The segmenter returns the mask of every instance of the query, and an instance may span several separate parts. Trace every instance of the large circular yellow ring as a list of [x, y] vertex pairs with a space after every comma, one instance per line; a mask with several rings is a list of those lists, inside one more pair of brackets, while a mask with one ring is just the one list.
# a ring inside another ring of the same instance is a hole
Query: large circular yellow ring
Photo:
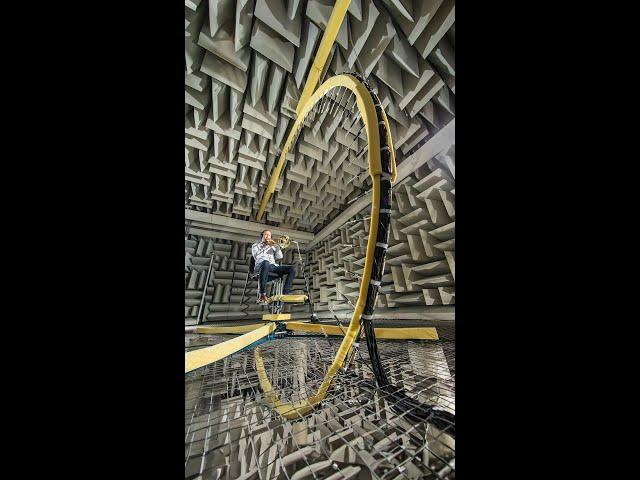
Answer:
[[[337, 87], [345, 87], [355, 94], [356, 102], [364, 123], [367, 136], [369, 173], [372, 180], [372, 195], [371, 216], [364, 270], [357, 303], [345, 335], [333, 361], [326, 374], [316, 394], [296, 403], [287, 403], [280, 400], [267, 376], [259, 346], [254, 349], [255, 362], [260, 384], [270, 405], [286, 419], [300, 418], [309, 413], [315, 405], [324, 399], [333, 379], [343, 365], [360, 331], [360, 318], [364, 309], [372, 272], [374, 252], [377, 234], [380, 199], [380, 180], [381, 170], [379, 129], [374, 101], [366, 86], [352, 75], [342, 74], [333, 77], [324, 82], [314, 93], [302, 108], [288, 136], [278, 162], [272, 174], [256, 218], [260, 220], [286, 162], [286, 156], [297, 139], [297, 134], [306, 116], [328, 91]], [[381, 109], [387, 132], [387, 143], [390, 147], [392, 174], [391, 182], [395, 182], [397, 176], [394, 153], [388, 121], [383, 109]]]

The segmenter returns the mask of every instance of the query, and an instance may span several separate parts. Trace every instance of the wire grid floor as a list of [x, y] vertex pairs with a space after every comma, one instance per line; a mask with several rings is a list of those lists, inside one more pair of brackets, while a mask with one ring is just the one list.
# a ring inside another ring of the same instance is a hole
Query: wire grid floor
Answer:
[[[455, 478], [455, 440], [430, 424], [413, 424], [393, 411], [386, 396], [376, 388], [364, 340], [347, 371], [337, 375], [325, 399], [302, 419], [286, 420], [270, 407], [263, 395], [254, 363], [254, 348], [259, 349], [274, 390], [282, 401], [295, 402], [315, 394], [340, 344], [341, 338], [298, 335], [265, 342], [188, 374], [185, 379], [185, 479], [333, 479], [392, 479]], [[378, 349], [387, 374], [394, 385], [402, 386], [408, 395], [424, 403], [436, 404], [455, 413], [455, 350], [453, 329], [438, 329], [440, 341], [378, 341]], [[185, 335], [185, 348], [189, 350], [223, 342], [231, 337], [220, 335]]]

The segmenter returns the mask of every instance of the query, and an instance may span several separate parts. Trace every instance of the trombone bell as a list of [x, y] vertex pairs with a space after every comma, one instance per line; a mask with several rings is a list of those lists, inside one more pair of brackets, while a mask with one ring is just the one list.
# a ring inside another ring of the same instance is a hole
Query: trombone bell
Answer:
[[290, 238], [288, 235], [284, 235], [277, 239], [277, 242], [281, 249], [285, 249], [289, 247], [291, 242], [290, 243]]

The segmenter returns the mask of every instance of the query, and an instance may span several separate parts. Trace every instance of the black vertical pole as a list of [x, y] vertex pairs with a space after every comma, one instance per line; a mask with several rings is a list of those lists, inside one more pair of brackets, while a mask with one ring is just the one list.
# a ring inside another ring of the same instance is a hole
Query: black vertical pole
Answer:
[[301, 254], [298, 241], [294, 241], [296, 244], [300, 262], [301, 262], [303, 271], [303, 275], [305, 282], [305, 286], [307, 294], [309, 298], [310, 312], [311, 314], [310, 319], [312, 323], [317, 323], [318, 320], [314, 310], [314, 306], [310, 289], [308, 279], [306, 273], [306, 266]]

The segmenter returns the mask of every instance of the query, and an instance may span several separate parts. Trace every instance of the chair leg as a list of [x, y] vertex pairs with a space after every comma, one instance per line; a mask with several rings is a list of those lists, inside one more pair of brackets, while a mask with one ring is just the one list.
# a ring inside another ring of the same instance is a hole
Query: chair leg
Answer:
[[[271, 291], [269, 296], [272, 297], [280, 294], [281, 279], [275, 279], [271, 284]], [[274, 301], [269, 304], [269, 312], [272, 314], [276, 314], [280, 313], [279, 310], [279, 301]]]
[[[282, 278], [279, 279], [278, 288], [278, 295], [282, 295], [283, 293], [283, 286], [284, 282]], [[277, 312], [278, 314], [282, 313], [283, 306], [283, 302], [279, 301], [277, 303]]]
[[[268, 310], [270, 314], [274, 314], [276, 313], [275, 306], [275, 302], [272, 302], [268, 304]], [[275, 286], [275, 282], [271, 282], [271, 284], [270, 291], [268, 296], [271, 297], [275, 294], [276, 290]]]

